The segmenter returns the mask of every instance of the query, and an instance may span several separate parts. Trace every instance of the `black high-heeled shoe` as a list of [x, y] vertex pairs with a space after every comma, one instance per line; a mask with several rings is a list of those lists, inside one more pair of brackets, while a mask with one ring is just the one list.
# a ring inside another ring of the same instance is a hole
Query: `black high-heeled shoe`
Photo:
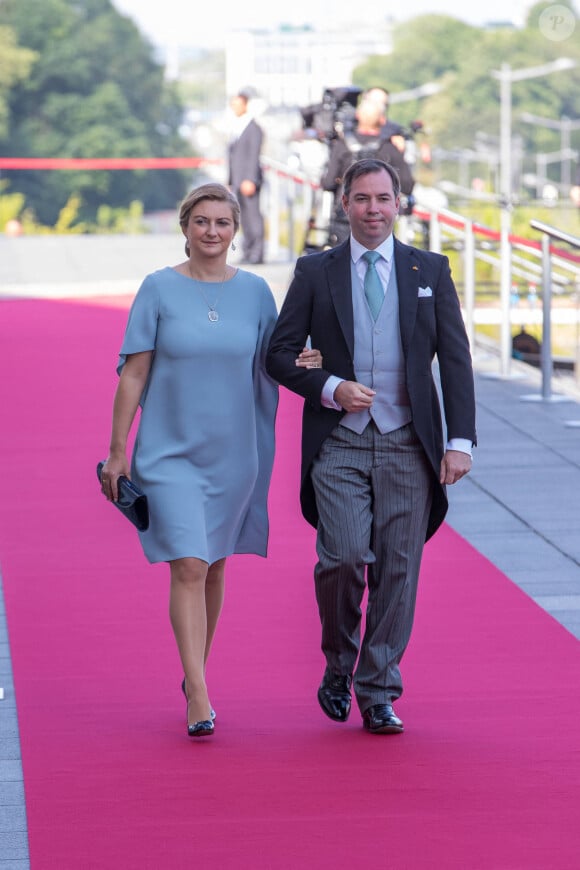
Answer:
[[200, 737], [213, 735], [214, 731], [214, 722], [211, 720], [203, 720], [194, 723], [187, 726], [188, 735], [191, 737]]
[[[181, 687], [183, 693], [187, 702], [187, 695], [185, 685], [185, 677], [182, 682]], [[210, 718], [212, 722], [216, 719], [216, 715], [215, 711], [212, 707], [210, 710]]]

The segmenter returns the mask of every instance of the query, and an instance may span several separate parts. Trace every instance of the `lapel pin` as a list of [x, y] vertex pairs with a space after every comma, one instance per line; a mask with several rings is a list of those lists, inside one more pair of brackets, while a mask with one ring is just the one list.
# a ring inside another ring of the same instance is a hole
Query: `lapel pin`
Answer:
[[416, 265], [413, 265], [412, 268], [412, 270], [417, 270], [420, 268]]

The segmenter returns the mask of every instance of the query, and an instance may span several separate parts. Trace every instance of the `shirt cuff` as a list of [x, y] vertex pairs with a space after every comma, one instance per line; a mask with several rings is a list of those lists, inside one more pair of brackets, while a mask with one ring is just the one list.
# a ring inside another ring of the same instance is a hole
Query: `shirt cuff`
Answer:
[[334, 401], [334, 393], [339, 384], [345, 380], [331, 374], [328, 378], [323, 387], [321, 395], [321, 403], [323, 407], [341, 411], [343, 407]]
[[471, 440], [462, 438], [452, 438], [447, 442], [446, 449], [449, 450], [453, 450], [465, 453], [472, 457], [472, 447], [473, 445]]

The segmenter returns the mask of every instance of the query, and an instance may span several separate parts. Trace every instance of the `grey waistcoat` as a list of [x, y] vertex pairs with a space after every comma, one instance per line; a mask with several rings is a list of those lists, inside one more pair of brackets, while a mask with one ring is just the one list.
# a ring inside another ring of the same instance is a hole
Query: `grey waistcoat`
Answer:
[[406, 387], [405, 367], [400, 332], [398, 294], [395, 266], [393, 261], [384, 301], [376, 321], [373, 321], [355, 265], [351, 262], [351, 274], [353, 293], [354, 335], [354, 367], [357, 381], [376, 391], [371, 410], [347, 413], [341, 420], [341, 425], [361, 434], [372, 417], [382, 434], [393, 431], [410, 422], [412, 418], [408, 394]]

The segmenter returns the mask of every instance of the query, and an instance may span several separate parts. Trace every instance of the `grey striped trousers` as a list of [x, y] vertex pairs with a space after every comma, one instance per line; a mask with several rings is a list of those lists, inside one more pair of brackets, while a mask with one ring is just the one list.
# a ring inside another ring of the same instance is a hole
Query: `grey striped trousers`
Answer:
[[[375, 704], [389, 702], [401, 696], [403, 690], [399, 664], [410, 638], [414, 615], [419, 572], [432, 497], [433, 473], [411, 423], [382, 436], [372, 421], [360, 435], [339, 425], [324, 443], [313, 465], [312, 476], [319, 515], [317, 538], [317, 562], [314, 573], [316, 595], [322, 626], [322, 650], [326, 658], [327, 670], [341, 675], [354, 673], [353, 684], [360, 712]], [[365, 590], [365, 572], [368, 595], [364, 633], [361, 644], [362, 603]]]

